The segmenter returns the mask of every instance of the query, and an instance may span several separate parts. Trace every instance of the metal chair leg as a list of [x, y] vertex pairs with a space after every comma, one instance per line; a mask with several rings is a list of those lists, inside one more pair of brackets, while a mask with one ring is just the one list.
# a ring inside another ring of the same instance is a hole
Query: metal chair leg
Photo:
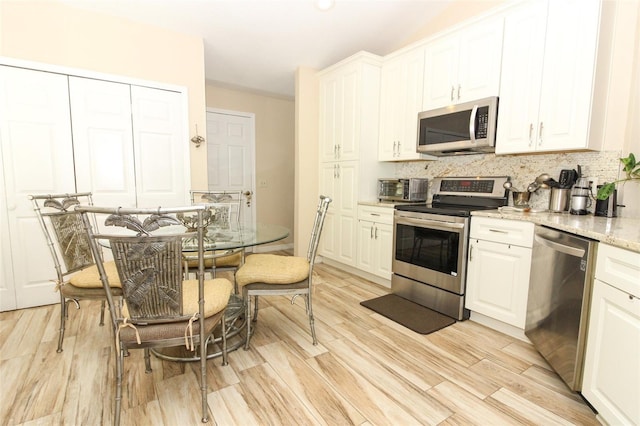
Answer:
[[[151, 373], [152, 371], [150, 360], [150, 351], [149, 347], [144, 349], [145, 369], [145, 373]], [[125, 351], [128, 356], [128, 350], [123, 350], [123, 356], [124, 356]]]
[[101, 306], [100, 319], [99, 326], [104, 326], [104, 318], [105, 310], [106, 300], [102, 300], [101, 302]]
[[116, 354], [116, 389], [115, 402], [114, 417], [113, 424], [116, 426], [120, 425], [121, 405], [122, 396], [123, 362], [124, 362], [123, 349], [120, 349]]
[[249, 350], [249, 342], [251, 334], [251, 321], [252, 323], [251, 314], [251, 301], [250, 297], [247, 292], [244, 296], [246, 309], [245, 312], [246, 334], [244, 350]]

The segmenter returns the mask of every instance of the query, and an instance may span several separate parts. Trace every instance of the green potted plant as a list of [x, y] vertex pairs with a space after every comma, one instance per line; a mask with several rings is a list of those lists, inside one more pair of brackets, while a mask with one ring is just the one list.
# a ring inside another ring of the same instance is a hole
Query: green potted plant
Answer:
[[636, 162], [636, 158], [632, 152], [625, 158], [620, 158], [620, 162], [624, 165], [623, 170], [627, 177], [609, 183], [605, 183], [598, 189], [596, 197], [599, 200], [605, 200], [612, 194], [615, 189], [617, 183], [622, 183], [633, 180], [640, 180], [640, 162]]

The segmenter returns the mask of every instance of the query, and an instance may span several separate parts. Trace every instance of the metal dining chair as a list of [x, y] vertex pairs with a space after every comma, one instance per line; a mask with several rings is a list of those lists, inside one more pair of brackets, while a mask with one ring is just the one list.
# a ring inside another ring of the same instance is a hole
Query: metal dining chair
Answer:
[[[99, 324], [104, 326], [104, 315], [106, 296], [82, 223], [80, 216], [73, 208], [80, 204], [92, 205], [92, 194], [88, 192], [77, 193], [34, 195], [29, 196], [35, 212], [44, 234], [54, 265], [56, 273], [56, 288], [60, 295], [60, 325], [57, 352], [63, 352], [63, 343], [68, 315], [68, 306], [72, 301], [79, 310], [81, 300], [101, 300], [101, 308]], [[122, 293], [116, 268], [114, 262], [104, 262], [104, 268], [108, 275], [114, 297], [120, 297]], [[98, 250], [97, 255], [101, 258], [102, 252]]]
[[[292, 256], [285, 256], [270, 254], [254, 254], [247, 256], [244, 264], [238, 270], [236, 274], [237, 285], [242, 288], [246, 312], [246, 331], [245, 350], [249, 350], [249, 343], [252, 332], [251, 323], [257, 321], [258, 313], [258, 296], [291, 296], [292, 305], [297, 296], [303, 296], [309, 321], [313, 344], [317, 345], [312, 304], [312, 282], [314, 263], [326, 214], [332, 199], [321, 194], [317, 207], [310, 240], [306, 257]], [[251, 297], [254, 297], [254, 310], [253, 317], [251, 317]]]
[[[112, 295], [109, 279], [101, 261], [97, 265], [109, 305], [111, 318], [115, 330], [116, 368], [116, 385], [114, 423], [119, 424], [121, 407], [124, 358], [127, 351], [134, 349], [143, 349], [147, 373], [151, 372], [150, 349], [186, 345], [189, 350], [199, 350], [201, 399], [202, 405], [202, 422], [208, 422], [207, 387], [207, 346], [216, 340], [213, 335], [215, 327], [220, 326], [223, 365], [227, 364], [225, 320], [224, 315], [233, 287], [229, 280], [222, 278], [204, 280], [204, 235], [206, 231], [203, 220], [207, 206], [146, 209], [109, 208], [90, 206], [78, 206], [75, 210], [81, 213], [84, 227], [94, 256], [99, 252], [100, 243], [107, 244], [112, 252], [122, 286], [123, 298], [117, 298]], [[182, 268], [182, 256], [183, 240], [188, 238], [197, 241], [198, 265], [199, 272], [194, 280], [185, 280]], [[128, 235], [115, 231], [111, 234], [100, 233], [91, 222], [91, 213], [104, 220], [105, 227], [116, 226], [130, 230]], [[194, 232], [185, 233], [175, 214], [194, 216]]]
[[[222, 191], [192, 190], [190, 192], [192, 205], [196, 205], [203, 204], [209, 206], [214, 212], [213, 217], [208, 226], [214, 234], [211, 238], [217, 238], [224, 237], [225, 231], [238, 229], [241, 225], [241, 219], [242, 203], [244, 200], [244, 194], [240, 191]], [[239, 267], [244, 263], [245, 257], [245, 252], [244, 248], [237, 248], [239, 249], [210, 251], [205, 253], [205, 269], [215, 278], [216, 272], [231, 271], [234, 275]], [[185, 255], [186, 267], [188, 271], [192, 271], [196, 268], [195, 259], [190, 259], [188, 255]], [[235, 289], [237, 294], [237, 285]]]

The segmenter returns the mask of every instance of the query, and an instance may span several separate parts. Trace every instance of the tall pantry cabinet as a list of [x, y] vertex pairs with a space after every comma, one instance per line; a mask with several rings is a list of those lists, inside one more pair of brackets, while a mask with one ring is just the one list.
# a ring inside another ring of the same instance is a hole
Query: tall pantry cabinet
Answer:
[[45, 240], [28, 198], [29, 194], [52, 194], [89, 191], [94, 192], [94, 203], [113, 206], [141, 206], [180, 205], [188, 202], [189, 166], [185, 91], [154, 88], [119, 82], [7, 65], [0, 65], [0, 160], [2, 164], [0, 206], [1, 256], [0, 265], [0, 311], [54, 303], [59, 300], [52, 283], [55, 273]]
[[358, 199], [375, 200], [377, 178], [393, 175], [392, 165], [378, 162], [378, 136], [380, 71], [381, 63], [378, 56], [364, 52], [360, 52], [324, 70], [319, 73], [320, 101], [319, 134], [320, 166], [319, 190], [321, 194], [331, 197], [333, 201], [326, 216], [320, 250], [322, 256], [350, 266], [355, 266], [357, 243], [357, 209]]

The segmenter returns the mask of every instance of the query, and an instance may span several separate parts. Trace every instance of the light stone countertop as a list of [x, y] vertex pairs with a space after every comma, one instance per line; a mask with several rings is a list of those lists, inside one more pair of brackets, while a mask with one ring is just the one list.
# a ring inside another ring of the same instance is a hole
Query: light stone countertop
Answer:
[[529, 212], [517, 211], [512, 208], [505, 208], [496, 210], [484, 210], [472, 212], [472, 216], [479, 216], [504, 219], [523, 220], [586, 237], [614, 246], [640, 253], [640, 219], [634, 218], [614, 218], [598, 217], [591, 215], [573, 215], [566, 213], [536, 212]]
[[378, 207], [387, 207], [393, 209], [394, 209], [396, 205], [402, 205], [421, 204], [425, 204], [425, 202], [417, 203], [395, 202], [388, 202], [390, 201], [383, 202], [376, 200], [372, 201], [359, 201], [358, 204], [361, 205], [371, 206]]

